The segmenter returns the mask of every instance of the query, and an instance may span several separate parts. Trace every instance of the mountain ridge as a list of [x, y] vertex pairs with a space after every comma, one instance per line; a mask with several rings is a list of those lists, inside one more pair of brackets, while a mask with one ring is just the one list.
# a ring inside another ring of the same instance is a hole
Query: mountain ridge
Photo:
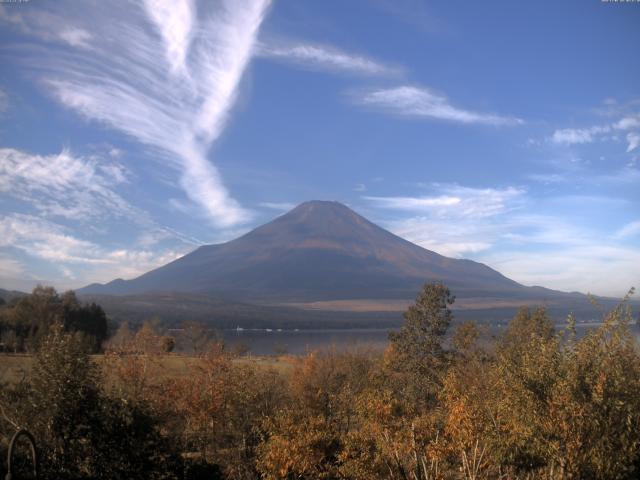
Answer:
[[456, 295], [470, 297], [492, 296], [530, 298], [544, 296], [573, 295], [538, 287], [526, 287], [508, 278], [485, 264], [466, 259], [449, 258], [414, 244], [380, 227], [339, 202], [314, 200], [302, 203], [290, 211], [226, 243], [201, 246], [182, 257], [131, 280], [117, 279], [105, 284], [92, 284], [78, 290], [79, 294], [133, 295], [147, 293], [178, 292], [217, 295], [236, 301], [280, 304], [285, 303], [342, 300], [365, 298], [412, 299], [425, 281], [441, 281], [447, 284]]
[[[519, 289], [524, 287], [487, 266], [470, 260], [449, 258], [418, 246], [381, 228], [339, 202], [309, 201], [234, 240], [225, 243], [201, 246], [189, 254], [131, 280], [118, 279], [103, 285], [95, 284], [79, 289], [79, 293], [126, 294], [175, 291], [205, 293], [218, 293], [240, 298], [252, 293], [262, 297], [281, 298], [290, 300], [311, 299], [353, 298], [388, 293], [392, 297], [405, 296], [426, 280], [440, 280], [465, 290], [469, 289], [473, 279], [477, 284], [474, 289], [480, 292], [491, 286], [509, 289]], [[458, 279], [464, 274], [465, 280]]]

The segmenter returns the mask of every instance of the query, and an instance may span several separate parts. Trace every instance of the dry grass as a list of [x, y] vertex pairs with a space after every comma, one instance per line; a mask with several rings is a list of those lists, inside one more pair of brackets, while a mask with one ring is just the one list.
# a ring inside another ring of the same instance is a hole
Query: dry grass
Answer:
[[[286, 303], [281, 305], [283, 306], [299, 308], [305, 310], [336, 311], [361, 312], [402, 312], [415, 302], [413, 299], [352, 299], [348, 300], [335, 300], [319, 301], [303, 303]], [[507, 308], [516, 308], [531, 303], [531, 299], [506, 299], [487, 297], [471, 297], [458, 299], [451, 309], [456, 310]]]
[[[0, 358], [0, 383], [15, 383], [28, 376], [33, 362], [33, 356], [26, 354], [15, 354], [1, 353]], [[188, 375], [192, 366], [197, 362], [197, 357], [175, 354], [168, 354], [155, 357], [164, 378], [173, 378]], [[259, 356], [245, 356], [233, 360], [235, 364], [252, 366], [261, 369], [267, 369], [271, 368], [283, 374], [290, 373], [293, 364], [285, 357]], [[104, 355], [91, 355], [92, 360], [99, 365], [104, 361]]]

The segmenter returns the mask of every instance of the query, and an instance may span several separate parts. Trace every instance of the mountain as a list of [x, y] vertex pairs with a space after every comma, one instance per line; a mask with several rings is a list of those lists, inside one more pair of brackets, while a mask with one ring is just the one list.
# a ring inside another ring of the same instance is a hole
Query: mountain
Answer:
[[257, 304], [309, 305], [313, 302], [342, 302], [366, 299], [403, 300], [413, 299], [425, 281], [444, 281], [459, 298], [500, 298], [539, 299], [568, 295], [537, 287], [525, 287], [483, 264], [469, 260], [449, 258], [420, 247], [381, 228], [339, 202], [310, 201], [234, 240], [222, 244], [206, 245], [170, 263], [131, 280], [118, 279], [103, 285], [94, 283], [77, 292], [84, 295], [134, 295], [166, 292], [212, 295], [234, 301]]
[[15, 290], [8, 290], [1, 288], [0, 289], [0, 299], [1, 299], [5, 302], [9, 302], [15, 298], [19, 298], [28, 295], [27, 293]]

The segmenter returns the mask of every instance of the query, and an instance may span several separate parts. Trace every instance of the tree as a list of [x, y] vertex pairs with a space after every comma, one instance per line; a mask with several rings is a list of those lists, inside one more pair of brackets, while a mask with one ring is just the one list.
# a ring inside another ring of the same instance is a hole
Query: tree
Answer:
[[171, 336], [163, 336], [161, 339], [161, 348], [164, 353], [170, 353], [174, 350], [175, 346], [175, 338]]
[[369, 383], [369, 377], [375, 362], [367, 351], [340, 352], [330, 350], [323, 353], [311, 353], [301, 359], [293, 358], [294, 370], [291, 375], [289, 389], [291, 397], [286, 407], [276, 410], [262, 423], [267, 440], [258, 447], [258, 468], [264, 479], [286, 478], [315, 479], [340, 477], [338, 470], [340, 462], [339, 456], [350, 430], [357, 422], [359, 406], [356, 399]]
[[95, 415], [99, 409], [98, 371], [89, 358], [82, 342], [74, 335], [64, 332], [61, 323], [51, 327], [51, 333], [42, 339], [34, 360], [33, 368], [26, 387], [28, 399], [22, 412], [22, 423], [28, 427], [38, 439], [45, 453], [45, 477], [80, 478], [87, 472], [85, 463], [91, 454], [91, 448], [87, 440], [97, 419]]
[[173, 443], [161, 434], [159, 422], [146, 403], [106, 395], [101, 387], [102, 373], [88, 355], [86, 345], [78, 335], [65, 332], [61, 324], [51, 326], [51, 333], [43, 339], [35, 356], [32, 372], [27, 380], [11, 389], [5, 397], [13, 400], [11, 416], [17, 418], [16, 424], [26, 427], [37, 439], [42, 461], [43, 479], [114, 479], [177, 479], [181, 466], [178, 454], [172, 451]]
[[108, 324], [106, 315], [102, 307], [94, 303], [82, 305], [77, 299], [76, 295], [72, 290], [64, 293], [61, 299], [62, 307], [62, 313], [65, 330], [72, 332], [81, 332], [86, 340], [91, 351], [95, 353], [101, 351], [102, 343], [106, 340], [108, 333]]
[[[74, 293], [69, 291], [60, 296], [54, 288], [38, 285], [31, 294], [20, 298], [3, 309], [2, 334], [12, 339], [13, 349], [20, 351], [28, 350], [32, 352], [36, 351], [42, 339], [47, 336], [54, 324], [61, 324], [67, 332], [79, 332], [93, 353], [100, 351], [102, 342], [107, 338], [107, 318], [102, 308], [94, 303], [90, 304], [81, 304]], [[12, 330], [13, 335], [9, 334]]]
[[449, 308], [453, 303], [455, 299], [444, 284], [436, 282], [425, 284], [414, 305], [410, 306], [404, 314], [405, 323], [400, 330], [389, 334], [390, 344], [389, 364], [393, 372], [400, 373], [402, 377], [398, 380], [403, 392], [419, 404], [433, 404], [437, 392], [441, 383], [441, 376], [446, 366], [446, 353], [443, 347], [443, 340], [452, 319], [452, 314]]
[[217, 341], [217, 335], [212, 330], [202, 323], [194, 321], [185, 321], [182, 325], [184, 337], [193, 354], [198, 355], [206, 352], [209, 344]]

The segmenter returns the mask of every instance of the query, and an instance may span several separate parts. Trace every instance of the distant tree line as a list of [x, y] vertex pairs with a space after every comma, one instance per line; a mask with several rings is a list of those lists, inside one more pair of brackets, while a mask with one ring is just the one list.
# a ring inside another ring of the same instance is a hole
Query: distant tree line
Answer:
[[630, 327], [633, 316], [626, 300], [605, 316], [603, 325], [578, 338], [572, 316], [560, 332], [543, 309], [522, 309], [495, 339], [471, 322], [459, 325], [450, 333], [453, 297], [443, 284], [427, 284], [405, 315], [404, 327], [390, 336], [389, 347], [383, 352], [360, 348], [349, 351], [328, 350], [280, 359], [275, 369], [234, 357], [219, 342], [210, 342], [197, 356], [184, 359], [177, 374], [162, 336], [149, 324], [135, 332], [121, 328], [119, 340], [110, 342], [100, 363], [89, 361], [83, 341], [57, 323], [39, 343], [31, 376], [0, 390], [0, 457], [9, 431], [23, 425], [41, 442], [45, 478], [209, 479], [402, 480], [453, 479], [637, 479], [640, 472], [640, 350]]
[[108, 333], [107, 318], [102, 308], [94, 303], [82, 304], [77, 298], [74, 292], [70, 291], [60, 294], [52, 287], [38, 286], [28, 295], [11, 299], [8, 303], [0, 304], [0, 350], [12, 352], [35, 352], [41, 343], [50, 333], [53, 325], [60, 325], [64, 331], [77, 335], [86, 345], [89, 351], [94, 352], [100, 351], [102, 343], [106, 340]]

